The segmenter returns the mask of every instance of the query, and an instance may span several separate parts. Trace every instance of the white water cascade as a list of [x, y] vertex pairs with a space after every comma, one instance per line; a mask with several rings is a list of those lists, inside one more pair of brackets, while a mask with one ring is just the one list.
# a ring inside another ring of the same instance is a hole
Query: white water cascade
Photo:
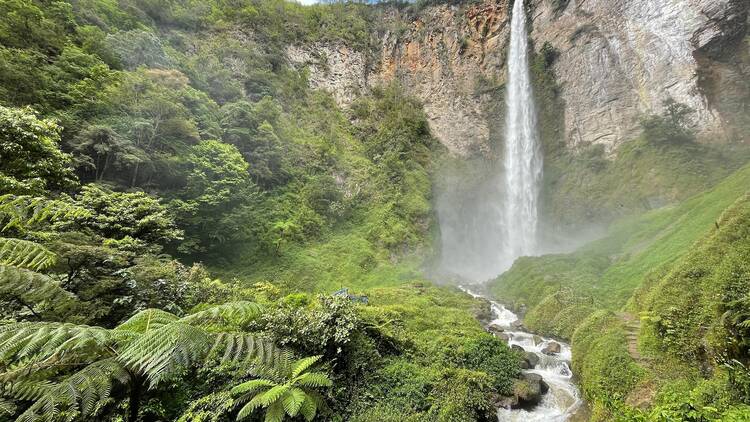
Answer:
[[[549, 388], [539, 404], [531, 409], [521, 409], [499, 408], [497, 412], [498, 422], [565, 422], [575, 417], [582, 408], [583, 402], [578, 389], [572, 379], [573, 375], [570, 366], [572, 355], [570, 346], [562, 342], [528, 333], [518, 324], [519, 320], [518, 316], [497, 302], [490, 301], [493, 318], [489, 325], [503, 328], [503, 334], [507, 337], [508, 345], [512, 347], [520, 347], [526, 352], [535, 354], [539, 360], [535, 367], [524, 372], [540, 375]], [[544, 348], [552, 342], [560, 344], [560, 352], [548, 355], [543, 352]], [[460, 286], [462, 290], [475, 297], [483, 297], [466, 287]]]
[[441, 230], [441, 258], [439, 272], [461, 280], [484, 281], [494, 278], [509, 268], [518, 257], [541, 253], [538, 229], [538, 199], [542, 174], [542, 153], [537, 134], [537, 122], [528, 63], [528, 42], [523, 0], [516, 0], [513, 6], [507, 71], [504, 160], [474, 159], [462, 166], [444, 168], [437, 180], [436, 207]]
[[525, 14], [523, 0], [515, 0], [512, 13], [508, 68], [506, 130], [504, 167], [505, 189], [504, 223], [505, 221], [504, 254], [510, 264], [516, 257], [535, 254], [537, 246], [537, 205], [542, 174], [542, 155], [537, 134], [537, 123], [528, 64], [528, 46]]

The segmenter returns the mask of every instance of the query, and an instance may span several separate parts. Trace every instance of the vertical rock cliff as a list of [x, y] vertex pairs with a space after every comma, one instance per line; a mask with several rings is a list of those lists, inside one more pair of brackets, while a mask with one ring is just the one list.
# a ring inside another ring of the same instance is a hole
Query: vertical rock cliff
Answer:
[[[639, 118], [645, 114], [660, 111], [663, 100], [669, 96], [696, 109], [694, 126], [707, 141], [747, 140], [745, 128], [750, 129], [747, 106], [750, 99], [750, 61], [747, 37], [749, 1], [740, 0], [527, 0], [534, 48], [538, 52], [545, 43], [554, 49], [556, 58], [551, 66], [558, 84], [563, 124], [556, 134], [569, 147], [602, 143], [608, 152], [637, 135]], [[434, 134], [454, 153], [464, 156], [490, 153], [502, 139], [502, 107], [511, 0], [485, 0], [478, 3], [430, 6], [418, 12], [395, 9], [383, 9], [381, 26], [386, 29], [376, 34], [375, 52], [356, 51], [344, 45], [321, 44], [291, 47], [288, 51], [289, 61], [309, 69], [310, 81], [314, 86], [332, 91], [340, 103], [346, 105], [360, 92], [375, 84], [397, 79], [414, 95], [422, 100]]]

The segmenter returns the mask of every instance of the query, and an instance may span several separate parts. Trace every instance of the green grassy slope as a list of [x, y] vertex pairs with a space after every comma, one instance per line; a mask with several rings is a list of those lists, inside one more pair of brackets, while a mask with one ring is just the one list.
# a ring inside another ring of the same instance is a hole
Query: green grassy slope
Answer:
[[[491, 290], [495, 296], [518, 307], [525, 305], [527, 312], [527, 324], [532, 328], [570, 339], [582, 313], [600, 308], [615, 310], [623, 306], [648, 273], [677, 259], [699, 238], [713, 228], [721, 213], [750, 187], [750, 166], [746, 166], [707, 192], [696, 196], [678, 205], [663, 208], [616, 223], [604, 238], [589, 243], [573, 253], [522, 258], [507, 272], [491, 282]], [[569, 315], [577, 314], [573, 319]]]
[[[615, 224], [605, 237], [586, 245], [573, 253], [519, 259], [511, 270], [491, 283], [491, 290], [496, 297], [528, 310], [525, 321], [531, 329], [571, 339], [574, 353], [573, 369], [580, 378], [583, 393], [592, 404], [594, 420], [743, 420], [748, 414], [742, 403], [750, 399], [748, 332], [750, 310], [750, 203], [747, 193], [750, 188], [750, 166], [745, 166], [710, 190], [678, 205], [657, 210]], [[689, 411], [698, 419], [689, 419]]]

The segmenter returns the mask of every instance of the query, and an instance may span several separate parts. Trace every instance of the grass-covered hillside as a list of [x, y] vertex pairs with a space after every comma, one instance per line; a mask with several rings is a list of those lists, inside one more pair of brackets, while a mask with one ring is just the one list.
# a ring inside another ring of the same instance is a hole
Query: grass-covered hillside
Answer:
[[[430, 134], [421, 105], [396, 85], [372, 88], [345, 110], [338, 107], [329, 93], [310, 89], [305, 71], [287, 64], [285, 50], [291, 44], [330, 41], [367, 51], [377, 9], [361, 4], [302, 5], [281, 0], [200, 1], [182, 0], [12, 0], [0, 2], [0, 344], [0, 420], [37, 421], [232, 421], [236, 420], [481, 421], [493, 419], [492, 397], [508, 392], [519, 373], [519, 357], [503, 343], [485, 332], [475, 316], [487, 313], [486, 306], [457, 290], [434, 287], [423, 280], [419, 269], [430, 250], [434, 225], [430, 203], [432, 164], [443, 152]], [[344, 286], [350, 293], [331, 294]]]
[[[748, 240], [747, 192], [750, 186], [750, 167], [745, 166], [711, 189], [674, 206], [665, 207], [618, 223], [602, 239], [589, 243], [572, 253], [519, 259], [509, 271], [491, 283], [493, 294], [525, 311], [525, 323], [533, 330], [573, 340], [574, 370], [580, 375], [583, 390], [595, 409], [595, 418], [606, 420], [618, 414], [627, 420], [642, 418], [646, 420], [710, 420], [726, 412], [729, 419], [734, 405], [747, 401], [747, 347], [742, 326], [747, 325], [746, 291], [749, 284], [746, 268]], [[657, 406], [643, 414], [635, 410]]]

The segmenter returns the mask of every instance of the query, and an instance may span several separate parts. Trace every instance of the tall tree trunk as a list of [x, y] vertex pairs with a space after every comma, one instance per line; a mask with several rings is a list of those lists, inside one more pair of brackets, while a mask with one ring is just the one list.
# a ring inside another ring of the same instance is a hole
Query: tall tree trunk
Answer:
[[141, 392], [143, 385], [142, 381], [139, 376], [135, 375], [133, 377], [133, 383], [130, 391], [129, 404], [129, 411], [128, 422], [137, 422], [140, 408]]
[[140, 162], [136, 162], [132, 178], [131, 184], [131, 188], [136, 186], [137, 179], [139, 167]]

